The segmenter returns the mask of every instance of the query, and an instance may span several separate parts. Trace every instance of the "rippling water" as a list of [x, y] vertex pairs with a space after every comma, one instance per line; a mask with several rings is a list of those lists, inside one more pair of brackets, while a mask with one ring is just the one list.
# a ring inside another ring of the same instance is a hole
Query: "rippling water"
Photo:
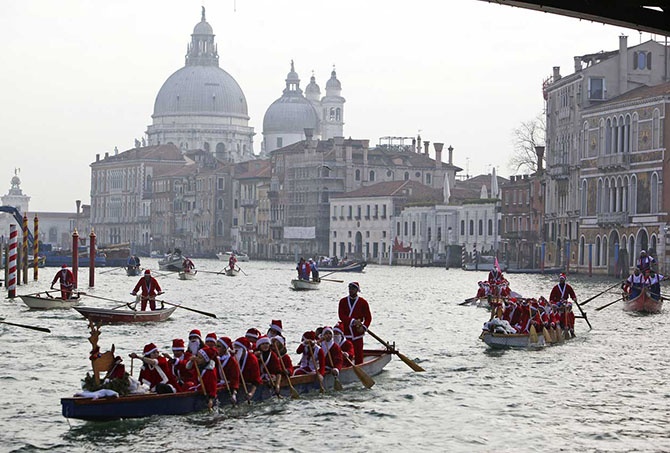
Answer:
[[[88, 323], [74, 311], [29, 311], [19, 299], [3, 301], [2, 315], [9, 321], [51, 328], [51, 335], [0, 324], [0, 334], [5, 351], [0, 372], [0, 428], [3, 440], [0, 451], [52, 450], [73, 452], [196, 451], [218, 448], [236, 451], [312, 451], [319, 449], [358, 451], [408, 450], [425, 451], [670, 451], [670, 430], [666, 425], [670, 414], [667, 351], [668, 313], [641, 317], [622, 312], [620, 303], [598, 312], [593, 309], [617, 298], [616, 292], [607, 293], [585, 306], [594, 330], [578, 319], [576, 340], [539, 351], [491, 351], [477, 338], [488, 315], [485, 310], [457, 304], [472, 295], [486, 272], [467, 272], [453, 269], [368, 266], [364, 274], [334, 274], [328, 277], [359, 281], [373, 312], [372, 330], [384, 339], [395, 342], [401, 352], [420, 363], [428, 371], [416, 374], [400, 360], [394, 358], [370, 390], [354, 385], [342, 392], [310, 395], [297, 400], [270, 401], [234, 409], [226, 407], [219, 412], [102, 423], [68, 421], [61, 416], [60, 397], [74, 394], [89, 367]], [[185, 337], [192, 328], [236, 338], [253, 326], [265, 332], [272, 319], [282, 319], [290, 349], [294, 350], [303, 331], [337, 321], [337, 300], [346, 294], [346, 284], [323, 282], [319, 291], [295, 292], [287, 287], [294, 274], [291, 263], [253, 262], [240, 263], [248, 276], [228, 277], [200, 273], [195, 281], [179, 281], [174, 274], [159, 279], [169, 301], [216, 313], [218, 320], [180, 309], [165, 323], [103, 327], [99, 343], [104, 350], [115, 343], [119, 355], [141, 350], [145, 343], [154, 342], [168, 352], [172, 337]], [[90, 294], [126, 301], [137, 278], [126, 277], [124, 271], [101, 272]], [[508, 275], [512, 288], [526, 296], [548, 295], [556, 276]], [[571, 276], [570, 281], [582, 301], [613, 284], [614, 280]], [[42, 269], [41, 283], [18, 287], [20, 295], [46, 289], [55, 269]], [[226, 264], [212, 260], [198, 260], [199, 269], [220, 270]], [[110, 308], [114, 303], [88, 298], [84, 304]], [[89, 278], [85, 269], [78, 279], [86, 285]], [[373, 346], [376, 340], [368, 337], [366, 345]]]

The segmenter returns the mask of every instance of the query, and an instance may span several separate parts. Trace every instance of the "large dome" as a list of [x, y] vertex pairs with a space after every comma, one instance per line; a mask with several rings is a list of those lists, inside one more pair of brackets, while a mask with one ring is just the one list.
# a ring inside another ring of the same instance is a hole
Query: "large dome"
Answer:
[[301, 96], [283, 96], [271, 104], [265, 114], [263, 122], [263, 133], [304, 133], [304, 128], [312, 128], [315, 133], [318, 131], [319, 123], [318, 115], [314, 108], [308, 100]]
[[168, 78], [159, 91], [155, 101], [153, 117], [168, 115], [193, 114], [205, 114], [239, 116], [248, 118], [248, 111], [246, 99], [241, 88], [232, 76], [217, 66], [200, 66], [195, 65], [182, 67]]

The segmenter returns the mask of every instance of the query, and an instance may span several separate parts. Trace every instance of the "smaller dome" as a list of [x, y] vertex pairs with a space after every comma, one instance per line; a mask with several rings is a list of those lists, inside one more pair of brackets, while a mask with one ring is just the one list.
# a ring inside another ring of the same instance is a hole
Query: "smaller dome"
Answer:
[[327, 81], [326, 85], [326, 89], [342, 90], [341, 89], [341, 84], [336, 75], [336, 71], [334, 69], [331, 73], [331, 78]]
[[266, 112], [263, 121], [263, 133], [303, 133], [305, 128], [311, 128], [318, 132], [319, 126], [319, 121], [317, 113], [308, 100], [301, 96], [283, 96], [273, 102]]
[[306, 94], [320, 94], [320, 89], [319, 85], [315, 82], [315, 77], [313, 74], [310, 79], [310, 83], [306, 86], [305, 91]]
[[21, 181], [19, 177], [15, 175], [11, 180], [11, 185], [14, 186], [19, 186], [21, 183]]
[[200, 22], [194, 27], [193, 34], [196, 35], [213, 35], [213, 28], [204, 20]]
[[291, 68], [286, 78], [286, 82], [299, 82], [300, 80], [298, 75], [294, 68], [294, 63], [292, 59], [291, 61]]

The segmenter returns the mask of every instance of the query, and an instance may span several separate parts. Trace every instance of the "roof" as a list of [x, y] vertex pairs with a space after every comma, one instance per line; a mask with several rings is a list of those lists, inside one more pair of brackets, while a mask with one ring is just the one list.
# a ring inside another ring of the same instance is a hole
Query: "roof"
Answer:
[[137, 148], [133, 148], [115, 155], [107, 155], [102, 159], [91, 164], [94, 165], [104, 163], [125, 162], [133, 160], [150, 161], [148, 160], [159, 161], [185, 161], [181, 152], [174, 144], [162, 144]]
[[604, 104], [611, 104], [625, 101], [640, 100], [670, 95], [670, 82], [665, 83], [653, 86], [644, 86], [631, 90], [604, 103], [599, 105], [600, 108]]
[[438, 189], [434, 189], [416, 181], [407, 180], [405, 181], [391, 181], [383, 182], [368, 186], [362, 187], [353, 191], [341, 194], [333, 194], [330, 199], [357, 198], [392, 197], [405, 197], [413, 201], [429, 201], [442, 202], [442, 191]]
[[242, 171], [234, 177], [239, 180], [244, 179], [257, 179], [264, 178], [269, 179], [271, 176], [271, 165], [270, 160], [266, 159], [261, 160], [256, 160], [244, 162], [236, 165], [235, 171]]

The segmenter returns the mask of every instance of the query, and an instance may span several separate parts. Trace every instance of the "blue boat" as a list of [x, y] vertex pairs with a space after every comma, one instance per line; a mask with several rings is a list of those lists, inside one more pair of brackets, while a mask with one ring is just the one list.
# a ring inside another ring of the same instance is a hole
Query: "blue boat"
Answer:
[[[144, 394], [115, 397], [108, 397], [95, 399], [88, 397], [70, 397], [61, 399], [63, 417], [91, 421], [106, 421], [122, 419], [147, 417], [157, 415], [182, 415], [200, 411], [207, 409], [208, 400], [201, 392], [191, 391], [172, 394]], [[384, 367], [391, 361], [392, 352], [388, 350], [365, 350], [366, 357], [364, 363], [358, 366], [359, 371], [364, 371], [369, 376], [374, 376], [382, 372]], [[307, 393], [321, 390], [315, 375], [291, 376], [292, 387], [299, 393]], [[361, 385], [362, 380], [357, 375], [353, 367], [341, 369], [339, 381], [342, 385], [355, 384]], [[276, 397], [274, 391], [266, 386], [260, 386], [254, 394], [253, 401], [261, 401]], [[230, 404], [230, 394], [226, 386], [219, 388], [217, 397], [219, 404], [224, 405]], [[327, 392], [334, 389], [335, 383], [333, 375], [326, 375], [324, 379], [324, 386]], [[291, 388], [286, 381], [283, 380], [280, 395], [291, 398]], [[238, 403], [243, 403], [243, 391], [238, 396]]]

